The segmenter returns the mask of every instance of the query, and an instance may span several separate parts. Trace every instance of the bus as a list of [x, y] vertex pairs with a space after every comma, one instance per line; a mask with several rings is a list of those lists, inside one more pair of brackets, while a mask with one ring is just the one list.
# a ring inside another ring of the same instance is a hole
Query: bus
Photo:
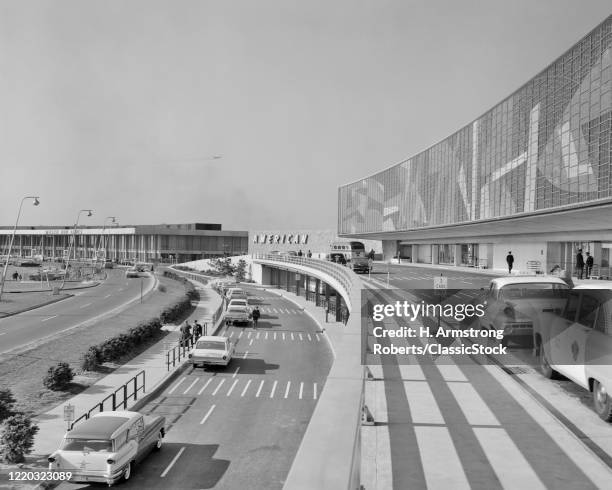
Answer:
[[333, 242], [330, 246], [329, 260], [348, 266], [356, 273], [367, 273], [371, 271], [371, 262], [368, 257], [363, 243], [356, 241], [349, 241], [345, 242]]

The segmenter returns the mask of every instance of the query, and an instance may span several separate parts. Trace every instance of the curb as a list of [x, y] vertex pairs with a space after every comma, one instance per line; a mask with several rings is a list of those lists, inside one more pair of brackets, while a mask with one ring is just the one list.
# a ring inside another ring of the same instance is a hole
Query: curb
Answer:
[[189, 365], [186, 357], [182, 364], [177, 367], [174, 371], [170, 372], [156, 384], [152, 390], [143, 397], [136, 401], [129, 409], [131, 411], [138, 411], [165, 390], [166, 387], [179, 375], [186, 370]]
[[[6, 291], [3, 293], [10, 294], [20, 294], [38, 292], [48, 292], [52, 291], [52, 287], [51, 289], [36, 289], [24, 291]], [[95, 282], [94, 284], [82, 286], [72, 287], [60, 289], [61, 290], [75, 290], [86, 289], [95, 287], [99, 286], [102, 282]]]
[[43, 303], [20, 310], [6, 314], [0, 317], [0, 319], [5, 318], [19, 314], [29, 311], [52, 304], [74, 297], [74, 294], [67, 294], [67, 296], [61, 298], [57, 298]]

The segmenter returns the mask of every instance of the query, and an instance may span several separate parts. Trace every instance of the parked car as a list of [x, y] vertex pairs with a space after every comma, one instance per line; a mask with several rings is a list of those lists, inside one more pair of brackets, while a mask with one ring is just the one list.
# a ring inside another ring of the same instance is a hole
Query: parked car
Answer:
[[230, 300], [228, 304], [228, 308], [235, 307], [245, 307], [249, 313], [249, 314], [252, 313], [252, 309], [249, 304], [248, 299], [242, 298], [234, 298]]
[[140, 275], [139, 271], [135, 268], [130, 268], [126, 270], [125, 274], [126, 278], [136, 278], [140, 277]]
[[570, 288], [561, 278], [554, 276], [512, 276], [492, 279], [486, 294], [484, 315], [479, 319], [481, 329], [502, 330], [504, 334], [502, 344], [507, 345], [509, 341], [515, 342], [523, 345], [531, 345], [533, 340], [534, 332], [539, 329], [541, 313], [559, 313], [563, 308]]
[[549, 378], [554, 378], [561, 374], [592, 393], [594, 408], [599, 417], [608, 422], [612, 421], [612, 291], [609, 285], [597, 285], [589, 284], [578, 286], [569, 292], [565, 307], [560, 315], [548, 314], [541, 323], [541, 328], [536, 337], [536, 351], [542, 373]]
[[135, 463], [142, 461], [152, 449], [159, 450], [162, 446], [162, 441], [165, 434], [165, 416], [147, 416], [133, 411], [108, 411], [98, 413], [78, 424], [64, 435], [60, 448], [48, 457], [50, 471], [71, 473], [70, 482], [98, 482], [112, 485], [121, 479], [130, 480]]
[[193, 367], [211, 365], [219, 365], [226, 366], [230, 363], [234, 353], [235, 345], [228, 337], [220, 336], [203, 336], [198, 339], [189, 355], [189, 359]]

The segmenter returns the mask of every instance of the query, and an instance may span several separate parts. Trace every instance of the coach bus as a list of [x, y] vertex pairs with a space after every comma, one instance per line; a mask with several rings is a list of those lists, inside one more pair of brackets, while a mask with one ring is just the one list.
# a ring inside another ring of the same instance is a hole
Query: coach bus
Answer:
[[366, 273], [371, 271], [371, 262], [368, 257], [363, 243], [356, 241], [348, 241], [346, 242], [334, 242], [330, 245], [329, 260], [346, 265], [352, 269], [357, 273]]

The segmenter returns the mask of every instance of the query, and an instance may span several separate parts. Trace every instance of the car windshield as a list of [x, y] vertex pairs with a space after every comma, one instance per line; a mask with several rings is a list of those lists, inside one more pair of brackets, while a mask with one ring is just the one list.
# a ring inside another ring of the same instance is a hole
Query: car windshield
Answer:
[[230, 307], [239, 306], [247, 306], [247, 301], [245, 300], [231, 300], [230, 305]]
[[196, 349], [220, 350], [225, 350], [225, 346], [226, 347], [224, 342], [214, 341], [209, 341], [203, 340], [205, 341], [198, 341], [196, 344]]
[[112, 440], [85, 439], [69, 438], [65, 439], [61, 449], [65, 451], [92, 452], [112, 452]]
[[531, 299], [538, 298], [566, 298], [570, 287], [565, 284], [551, 283], [524, 283], [522, 284], [510, 284], [501, 288], [501, 296], [505, 299], [523, 299], [527, 298]]

